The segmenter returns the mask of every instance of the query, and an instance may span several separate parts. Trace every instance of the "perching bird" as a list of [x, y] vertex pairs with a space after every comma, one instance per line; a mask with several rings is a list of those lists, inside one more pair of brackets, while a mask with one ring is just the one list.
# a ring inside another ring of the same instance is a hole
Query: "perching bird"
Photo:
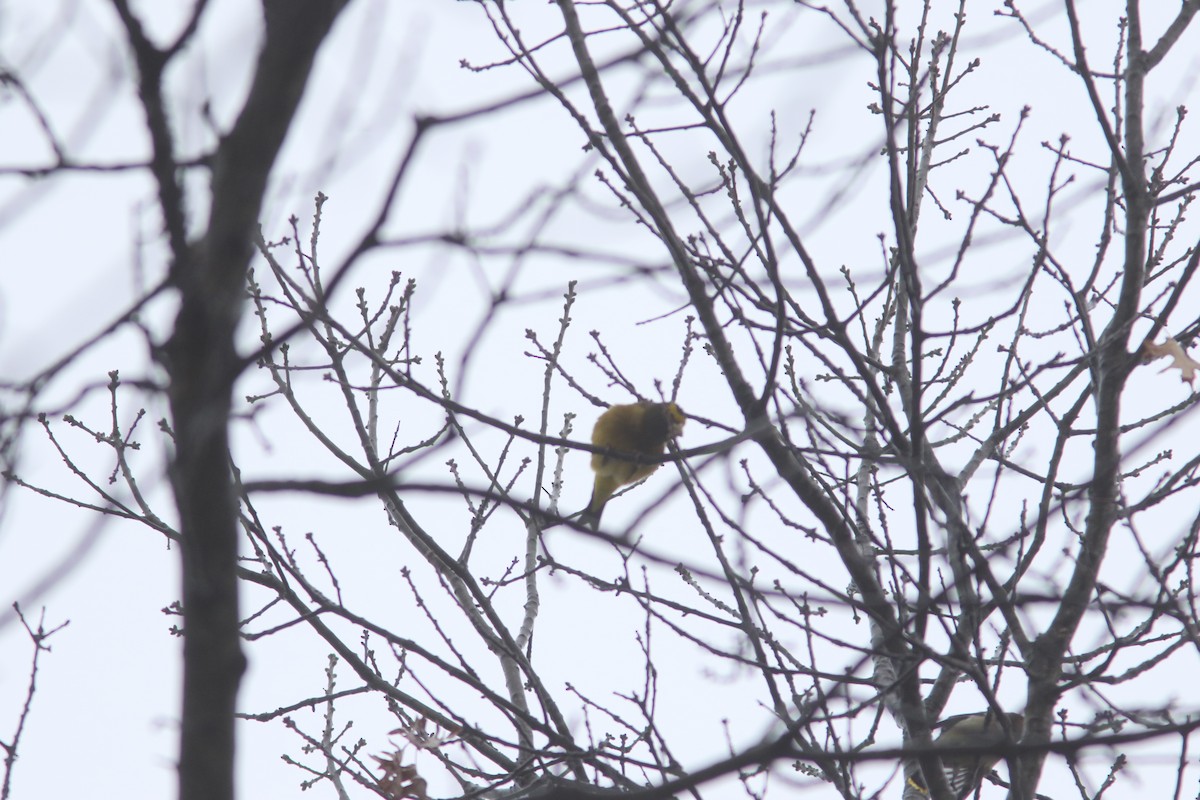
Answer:
[[[948, 753], [940, 756], [952, 794], [958, 800], [963, 800], [973, 793], [985, 777], [1001, 759], [1003, 747], [1019, 739], [1025, 727], [1022, 714], [1006, 713], [1011, 736], [997, 712], [951, 716], [938, 725], [943, 730], [933, 743], [940, 748], [994, 748], [995, 752], [982, 753]], [[919, 791], [928, 794], [928, 789], [919, 770], [908, 779]]]
[[604, 505], [619, 487], [644, 479], [656, 470], [660, 464], [621, 459], [620, 454], [625, 453], [656, 459], [664, 454], [667, 441], [681, 433], [687, 417], [675, 403], [653, 403], [644, 401], [632, 404], [613, 405], [598, 418], [593, 429], [592, 443], [597, 446], [611, 449], [612, 453], [593, 453], [591, 463], [595, 478], [592, 496], [586, 509], [580, 515], [579, 524], [597, 527]]

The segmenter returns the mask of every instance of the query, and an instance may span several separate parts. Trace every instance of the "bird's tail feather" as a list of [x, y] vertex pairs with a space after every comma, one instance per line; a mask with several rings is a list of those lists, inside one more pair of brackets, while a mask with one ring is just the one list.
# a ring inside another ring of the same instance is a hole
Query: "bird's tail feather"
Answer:
[[596, 504], [596, 497], [594, 491], [591, 499], [588, 504], [578, 515], [577, 521], [580, 526], [592, 528], [594, 530], [598, 528], [599, 521], [604, 507], [604, 503]]

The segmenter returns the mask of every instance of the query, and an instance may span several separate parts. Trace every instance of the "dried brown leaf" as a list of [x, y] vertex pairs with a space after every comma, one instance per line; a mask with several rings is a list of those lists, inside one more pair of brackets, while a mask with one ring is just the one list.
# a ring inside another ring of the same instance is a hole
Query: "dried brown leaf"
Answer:
[[1162, 370], [1164, 372], [1173, 368], [1179, 369], [1181, 380], [1191, 384], [1200, 368], [1200, 363], [1188, 356], [1179, 342], [1170, 337], [1161, 344], [1156, 344], [1147, 340], [1143, 345], [1141, 351], [1141, 359], [1143, 364], [1164, 357], [1170, 357], [1173, 361]]

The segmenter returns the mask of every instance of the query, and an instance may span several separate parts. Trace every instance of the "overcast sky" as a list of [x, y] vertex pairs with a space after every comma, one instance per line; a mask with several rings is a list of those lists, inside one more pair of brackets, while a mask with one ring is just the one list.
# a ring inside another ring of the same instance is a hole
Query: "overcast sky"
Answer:
[[[50, 641], [15, 775], [14, 797], [165, 797], [174, 793], [180, 646], [162, 609], [179, 598], [176, 555], [161, 537], [140, 526], [106, 522], [59, 502], [10, 489], [0, 517], [0, 601], [19, 600], [28, 618], [71, 624]], [[326, 43], [270, 188], [261, 224], [268, 240], [290, 235], [290, 215], [308, 236], [316, 192], [327, 194], [320, 250], [335, 265], [377, 215], [379, 198], [412, 134], [414, 114], [448, 115], [533, 90], [519, 67], [468, 70], [507, 58], [485, 14], [471, 2], [355, 0]], [[681, 289], [667, 281], [633, 283], [629, 266], [566, 258], [478, 261], [447, 249], [394, 246], [357, 263], [349, 283], [379, 294], [393, 269], [417, 280], [412, 327], [426, 385], [435, 385], [433, 353], [444, 352], [456, 399], [502, 419], [539, 414], [543, 363], [528, 357], [527, 329], [552, 342], [569, 280], [581, 281], [569, 341], [570, 362], [596, 395], [612, 391], [585, 359], [594, 329], [645, 394], [674, 377], [686, 332]], [[165, 273], [149, 176], [101, 173], [41, 183], [0, 176], [0, 373], [8, 382], [30, 377], [96, 334]], [[536, 192], [578, 174], [580, 198], [549, 218], [547, 237], [661, 267], [664, 257], [596, 182], [580, 130], [550, 97], [540, 97], [475, 121], [439, 129], [422, 148], [384, 232], [395, 241], [438, 229], [499, 227], [495, 242], [516, 243], [532, 229], [545, 198]], [[816, 108], [803, 191], [793, 197], [811, 252], [834, 273], [841, 263], [879, 269], [879, 233], [888, 233], [879, 122], [869, 109], [871, 64], [853, 56], [834, 26], [814, 12], [775, 7], [769, 63], [781, 65], [748, 88], [735, 108], [749, 151], [765, 158], [773, 108], [781, 137], [798, 137]], [[0, 1], [0, 66], [18, 70], [76, 159], [109, 163], [144, 158], [146, 145], [129, 62], [109, 3]], [[986, 3], [971, 6], [965, 51], [983, 57], [968, 94], [1001, 115], [989, 141], [1005, 142], [1023, 105], [1031, 107], [1013, 179], [1043, 184], [1049, 152], [1037, 144], [1070, 132], [1072, 147], [1098, 158], [1100, 136], [1072, 76]], [[409, 624], [410, 601], [397, 573], [405, 558], [377, 504], [288, 497], [262, 501], [297, 542], [308, 530], [321, 534], [350, 598], [399, 628]], [[214, 0], [197, 39], [170, 75], [175, 128], [186, 157], [212, 143], [209, 118], [225, 126], [240, 105], [256, 52], [259, 22], [254, 3]], [[548, 676], [600, 694], [638, 681], [638, 663], [627, 617], [617, 617], [565, 579], [545, 580], [537, 647]], [[663, 640], [660, 656], [676, 681], [662, 691], [663, 719], [672, 720], [690, 764], [720, 757], [726, 750], [721, 720], [736, 745], [765, 735], [767, 716], [743, 676], [709, 670], [688, 647]], [[262, 712], [324, 690], [324, 647], [303, 629], [249, 644], [250, 667], [241, 693], [243, 711]], [[345, 476], [277, 405], [236, 426], [235, 456], [248, 478]], [[107, 374], [116, 369], [125, 381], [159, 377], [141, 335], [131, 331], [106, 339], [50, 387], [42, 400], [47, 407], [85, 395], [71, 412], [102, 430], [108, 425]], [[279, 758], [300, 748], [295, 736], [277, 722], [240, 727], [240, 790], [246, 798], [294, 797], [304, 776]], [[1158, 135], [1174, 121], [1174, 107], [1195, 100], [1200, 51], [1194, 31], [1155, 78], [1150, 123]], [[0, 614], [0, 739], [10, 737], [28, 681], [29, 641], [10, 613]], [[35, 121], [12, 90], [0, 89], [0, 161], [5, 167], [45, 163], [50, 157]], [[147, 497], [168, 520], [171, 512], [156, 427], [166, 403], [130, 393], [124, 424], [144, 405], [138, 463]], [[1095, 238], [1096, 181], [1085, 172], [1065, 196], [1081, 213], [1052, 234], [1064, 250], [1087, 260]], [[30, 427], [21, 446], [20, 473], [30, 483], [81, 491], [39, 428]], [[699, 364], [686, 375], [680, 402], [699, 416], [729, 420], [734, 407], [712, 364]], [[1027, 253], [995, 238], [966, 282], [980, 296]], [[383, 751], [394, 723], [377, 700], [344, 706], [371, 753]], [[1131, 391], [1131, 405], [1181, 402], [1189, 393], [1176, 376], [1154, 371]], [[956, 234], [926, 205], [920, 250], [931, 265], [948, 264]], [[552, 4], [526, 0], [509, 3], [532, 42], [562, 26]], [[1114, 5], [1089, 1], [1087, 25], [1097, 60], [1112, 59]], [[1166, 744], [1136, 773], [1149, 797], [1173, 790], [1176, 766]], [[571, 454], [563, 502], [568, 512], [583, 505], [591, 488], [584, 455]], [[548, 541], [610, 570], [619, 569], [611, 550], [558, 531]], [[682, 137], [672, 160], [686, 176], [711, 170], [704, 141]], [[585, 439], [597, 411], [564, 390], [555, 395], [553, 414], [577, 413], [574, 438]], [[111, 459], [86, 447], [89, 435], [57, 428], [101, 483], [112, 470]], [[183, 3], [136, 2], [154, 32], [175, 31]], [[691, 544], [655, 535], [658, 510], [646, 527], [648, 550], [707, 563]], [[1047, 38], [1062, 45], [1063, 19], [1054, 2], [1027, 9]], [[437, 428], [438, 409], [413, 403], [388, 410], [400, 424]], [[480, 544], [500, 566], [521, 551], [519, 527]], [[459, 503], [437, 498], [419, 508], [444, 515], [462, 536], [470, 521]], [[142, 322], [158, 335], [169, 329], [174, 301], [165, 296], [148, 308]], [[617, 102], [641, 91], [636, 70], [612, 79]], [[238, 397], [270, 390], [267, 376], [251, 369], [238, 386]], [[482, 328], [495, 291], [504, 285], [518, 297]], [[1190, 672], [1161, 690], [1194, 706]], [[634, 519], [640, 507], [630, 499], [606, 511], [617, 522]], [[202, 226], [204, 178], [193, 180], [194, 225]], [[1071, 786], [1066, 770], [1053, 766], [1042, 791]], [[684, 437], [691, 446], [720, 437], [693, 424]], [[413, 473], [448, 480], [441, 458]], [[248, 351], [257, 341], [255, 321], [247, 315], [242, 338]], [[1200, 153], [1194, 128], [1188, 128], [1180, 152]], [[638, 491], [657, 497], [670, 488], [662, 477]], [[1022, 698], [1015, 681], [1003, 698], [1015, 708]], [[830, 583], [847, 582], [839, 564], [830, 561]], [[449, 781], [429, 787], [435, 797], [456, 792]], [[348, 309], [356, 299], [346, 290], [334, 303]], [[547, 57], [566, 76], [572, 65]]]

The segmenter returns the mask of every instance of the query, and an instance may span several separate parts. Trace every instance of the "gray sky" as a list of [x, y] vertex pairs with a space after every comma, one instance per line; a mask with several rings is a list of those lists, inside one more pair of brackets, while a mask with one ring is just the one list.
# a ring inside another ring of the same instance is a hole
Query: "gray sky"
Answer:
[[[149, 529], [114, 522], [97, 528], [92, 516], [23, 491], [9, 491], [0, 520], [0, 585], [34, 620], [44, 605], [49, 626], [71, 619], [41, 661], [36, 696], [15, 775], [15, 797], [168, 796], [174, 792], [180, 645], [161, 610], [178, 597], [176, 555]], [[344, 15], [324, 49], [272, 183], [261, 224], [268, 240], [288, 235], [291, 214], [308, 237], [315, 193], [327, 194], [320, 251], [332, 270], [378, 213], [378, 199], [412, 133], [413, 114], [450, 114], [533, 89], [519, 67], [464, 70], [506, 58], [485, 16], [474, 3], [424, 0], [412, 3], [357, 0]], [[502, 419], [539, 413], [543, 364], [527, 356], [526, 328], [552, 342], [568, 280], [581, 281], [568, 342], [569, 361], [591, 391], [617, 403], [601, 374], [586, 364], [595, 329], [644, 394], [673, 378], [686, 329], [679, 287], [628, 282], [629, 266], [566, 258], [476, 259], [445, 249], [394, 246], [356, 264], [348, 284], [378, 295], [393, 269], [417, 280], [413, 337], [427, 386], [436, 384], [433, 353], [443, 351], [457, 399]], [[0, 177], [0, 373], [13, 380], [30, 376], [98, 332], [165, 271], [148, 177], [102, 174], [37, 185]], [[795, 138], [818, 110], [793, 199], [810, 250], [832, 277], [843, 263], [869, 274], [882, 268], [878, 233], [892, 234], [884, 202], [881, 124], [868, 108], [870, 65], [848, 56], [837, 30], [813, 11], [774, 9], [766, 70], [733, 107], [748, 151], [764, 161], [773, 108], [782, 139]], [[424, 145], [384, 232], [395, 241], [446, 228], [502, 226], [495, 243], [517, 243], [539, 224], [545, 189], [578, 174], [579, 197], [546, 217], [546, 238], [660, 266], [665, 256], [617, 208], [594, 176], [580, 131], [550, 97], [436, 132]], [[75, 157], [111, 163], [144, 155], [145, 143], [130, 74], [109, 4], [92, 1], [37, 4], [0, 2], [0, 65], [19, 69]], [[1070, 131], [1072, 150], [1101, 159], [1098, 130], [1074, 78], [986, 4], [971, 7], [966, 43], [983, 59], [964, 94], [990, 104], [1001, 120], [977, 136], [1006, 143], [1022, 106], [1031, 106], [1013, 174], [1029, 190], [1044, 185], [1050, 153], [1038, 144]], [[349, 602], [402, 629], [428, 633], [397, 573], [410, 556], [376, 504], [280, 497], [261, 501], [297, 547], [312, 530], [337, 568]], [[546, 579], [535, 649], [547, 676], [606, 700], [639, 684], [636, 606], [603, 605], [571, 580]], [[707, 668], [697, 648], [663, 637], [654, 644], [664, 675], [661, 710], [687, 764], [703, 764], [726, 753], [724, 719], [735, 745], [757, 741], [771, 719], [748, 675]], [[176, 130], [187, 154], [212, 141], [205, 113], [225, 125], [238, 107], [256, 52], [255, 4], [216, 0], [195, 44], [171, 75]], [[244, 711], [264, 712], [323, 690], [326, 647], [298, 628], [248, 645], [250, 667], [240, 696]], [[236, 428], [235, 454], [247, 478], [346, 477], [277, 404]], [[141, 337], [129, 332], [102, 342], [52, 385], [44, 400], [65, 401], [92, 387], [72, 413], [103, 429], [108, 423], [107, 372], [118, 369], [123, 380], [159, 377]], [[277, 722], [240, 727], [240, 791], [254, 798], [295, 797], [302, 774], [279, 758], [300, 748], [297, 738]], [[0, 616], [0, 739], [10, 735], [27, 682], [28, 641], [18, 623]], [[1029, 254], [1028, 242], [997, 233], [966, 266], [967, 302], [981, 304]], [[1082, 169], [1061, 200], [1078, 210], [1051, 235], [1061, 251], [1086, 264], [1095, 240], [1096, 181]], [[1151, 120], [1163, 132], [1178, 105], [1194, 100], [1199, 47], [1179, 46], [1154, 85]], [[0, 96], [4, 166], [44, 163], [48, 155], [25, 107], [9, 92]], [[690, 413], [733, 421], [734, 408], [712, 363], [700, 358], [685, 376], [680, 400]], [[137, 462], [156, 511], [171, 513], [155, 425], [167, 412], [161, 398], [146, 407]], [[674, 535], [670, 509], [687, 507], [678, 495], [643, 526], [647, 550], [711, 565], [700, 540]], [[80, 490], [38, 428], [23, 440], [21, 475], [32, 483]], [[945, 221], [927, 199], [919, 250], [933, 273], [949, 266], [963, 217]], [[340, 718], [380, 753], [395, 722], [375, 699], [346, 702]], [[1145, 371], [1128, 401], [1135, 410], [1183, 401], [1188, 393], [1175, 374]], [[1170, 744], [1151, 747], [1136, 776], [1151, 796], [1166, 796], [1177, 774]], [[550, 548], [616, 576], [619, 565], [610, 549], [560, 531], [549, 536]], [[509, 4], [530, 42], [562, 26], [553, 6], [528, 0]], [[934, 189], [979, 191], [986, 169], [979, 152], [935, 175]], [[613, 502], [605, 520], [626, 523], [673, 485], [658, 475], [634, 496]], [[670, 159], [688, 177], [711, 173], [704, 137], [681, 135]], [[513, 524], [478, 544], [497, 574], [521, 551], [521, 529]], [[565, 413], [577, 413], [573, 438], [585, 440], [597, 411], [571, 391], [554, 394], [552, 434]], [[1111, 53], [1113, 4], [1088, 3], [1092, 53], [1101, 61]], [[422, 514], [445, 514], [447, 535], [463, 537], [470, 521], [460, 502], [438, 497], [413, 503]], [[436, 429], [440, 412], [408, 397], [384, 412], [395, 424]], [[584, 455], [569, 455], [564, 510], [584, 505], [591, 486]], [[55, 428], [101, 480], [112, 470], [111, 458], [88, 446], [87, 434]], [[608, 86], [619, 104], [643, 91], [640, 69], [616, 72]], [[1063, 19], [1050, 4], [1029, 12], [1048, 38], [1062, 45]], [[495, 290], [506, 284], [519, 296], [476, 336]], [[168, 329], [174, 301], [160, 297], [142, 319], [158, 334]], [[137, 3], [153, 30], [174, 31], [173, 8]], [[1072, 786], [1061, 763], [1052, 763], [1042, 790], [1051, 796]], [[269, 390], [267, 375], [250, 369], [237, 389], [240, 396]], [[338, 398], [314, 376], [309, 397], [335, 415]], [[1187, 671], [1161, 691], [1192, 705]], [[848, 579], [835, 561], [811, 565], [841, 589]], [[440, 455], [412, 474], [444, 481], [449, 478]], [[638, 120], [670, 117], [650, 92]], [[692, 424], [684, 437], [690, 447], [721, 437]], [[658, 589], [674, 593], [670, 569], [650, 568]], [[248, 313], [242, 335], [248, 351], [257, 341], [255, 321]], [[1001, 696], [1016, 709], [1024, 699], [1014, 679]], [[1180, 152], [1197, 153], [1196, 130], [1188, 128]], [[742, 789], [730, 781], [706, 797], [732, 797]], [[121, 417], [128, 426], [140, 401], [131, 393]], [[796, 545], [799, 558], [828, 559], [830, 554]], [[308, 731], [320, 729], [315, 714], [295, 714]], [[446, 780], [429, 787], [435, 797], [456, 792]], [[785, 68], [815, 52], [820, 56], [803, 69]], [[354, 293], [344, 290], [334, 304], [352, 308]], [[255, 610], [255, 590], [247, 587], [243, 608]], [[862, 627], [844, 634], [866, 647]], [[547, 61], [568, 74], [561, 52]], [[950, 297], [931, 314], [947, 319]], [[1047, 295], [1047, 315], [1063, 302]], [[344, 670], [338, 687], [355, 685]], [[295, 358], [317, 358], [298, 346]]]

